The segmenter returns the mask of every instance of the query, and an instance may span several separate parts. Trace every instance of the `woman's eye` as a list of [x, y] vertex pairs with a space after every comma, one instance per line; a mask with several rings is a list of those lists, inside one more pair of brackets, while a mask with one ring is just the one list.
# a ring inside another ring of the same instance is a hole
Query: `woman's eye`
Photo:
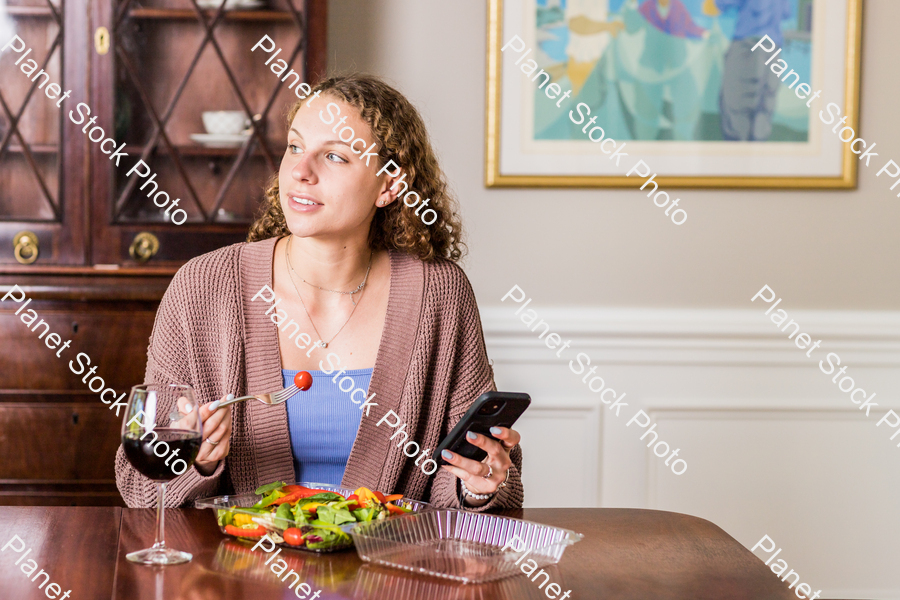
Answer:
[[298, 146], [293, 144], [289, 144], [288, 146], [288, 150], [289, 150], [291, 154], [297, 154], [301, 152], [302, 150]]
[[348, 163], [345, 159], [338, 155], [334, 153], [329, 153], [325, 156], [333, 162]]

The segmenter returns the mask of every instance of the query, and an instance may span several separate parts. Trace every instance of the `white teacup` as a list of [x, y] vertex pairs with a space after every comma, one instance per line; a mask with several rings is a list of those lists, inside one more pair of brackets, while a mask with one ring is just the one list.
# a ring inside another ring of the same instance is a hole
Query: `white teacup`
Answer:
[[202, 120], [207, 133], [217, 135], [234, 135], [239, 134], [245, 129], [250, 126], [250, 121], [243, 111], [204, 111], [202, 114]]

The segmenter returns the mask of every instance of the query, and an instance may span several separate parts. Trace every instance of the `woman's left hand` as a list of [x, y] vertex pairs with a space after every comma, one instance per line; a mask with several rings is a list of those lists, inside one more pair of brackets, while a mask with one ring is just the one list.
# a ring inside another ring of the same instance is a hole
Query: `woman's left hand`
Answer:
[[[467, 490], [477, 494], [493, 494], [497, 492], [501, 484], [506, 480], [509, 469], [513, 466], [509, 454], [510, 450], [520, 442], [521, 437], [519, 433], [512, 429], [501, 427], [494, 427], [490, 429], [493, 438], [472, 432], [467, 433], [466, 441], [486, 451], [488, 455], [483, 463], [469, 459], [447, 450], [443, 451], [442, 456], [449, 464], [441, 467], [465, 482]], [[479, 505], [485, 503], [468, 498], [466, 502], [472, 505]]]

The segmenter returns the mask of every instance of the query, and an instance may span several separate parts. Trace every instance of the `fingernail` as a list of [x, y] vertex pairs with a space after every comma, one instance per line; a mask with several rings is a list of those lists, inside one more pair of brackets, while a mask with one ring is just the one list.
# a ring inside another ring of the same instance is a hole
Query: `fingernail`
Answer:
[[220, 402], [221, 401], [217, 400], [208, 405], [208, 409], [211, 413], [215, 411], [219, 408]]
[[469, 440], [475, 440], [477, 439], [477, 435], [473, 432], [469, 431], [466, 435]]
[[502, 431], [499, 427], [491, 427], [490, 430], [491, 433], [495, 435], [499, 435], [503, 432]]
[[441, 454], [444, 459], [447, 460], [452, 460], [453, 458], [453, 453], [448, 450], [442, 450]]
[[187, 414], [193, 411], [193, 406], [191, 403], [187, 403], [184, 407], [184, 408]]
[[226, 400], [232, 400], [236, 397], [232, 394], [228, 394], [226, 398]]

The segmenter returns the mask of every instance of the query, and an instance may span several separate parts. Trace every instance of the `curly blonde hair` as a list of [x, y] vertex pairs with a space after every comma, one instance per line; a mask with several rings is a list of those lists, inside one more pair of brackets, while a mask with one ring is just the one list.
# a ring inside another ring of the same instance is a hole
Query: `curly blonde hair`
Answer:
[[[403, 181], [424, 198], [430, 198], [429, 207], [437, 213], [437, 221], [427, 226], [412, 209], [403, 205], [400, 198], [385, 207], [377, 208], [369, 233], [369, 243], [372, 250], [391, 249], [408, 253], [426, 261], [442, 258], [457, 262], [463, 255], [465, 246], [462, 240], [462, 229], [456, 201], [449, 193], [447, 184], [428, 137], [424, 122], [415, 107], [399, 92], [376, 77], [362, 74], [354, 74], [326, 79], [314, 86], [311, 90], [330, 94], [357, 108], [381, 146], [379, 168], [392, 159], [408, 177]], [[249, 230], [248, 241], [252, 242], [289, 234], [280, 199], [277, 172], [265, 190], [265, 200], [262, 213]], [[288, 127], [305, 100], [295, 102], [288, 112]]]

